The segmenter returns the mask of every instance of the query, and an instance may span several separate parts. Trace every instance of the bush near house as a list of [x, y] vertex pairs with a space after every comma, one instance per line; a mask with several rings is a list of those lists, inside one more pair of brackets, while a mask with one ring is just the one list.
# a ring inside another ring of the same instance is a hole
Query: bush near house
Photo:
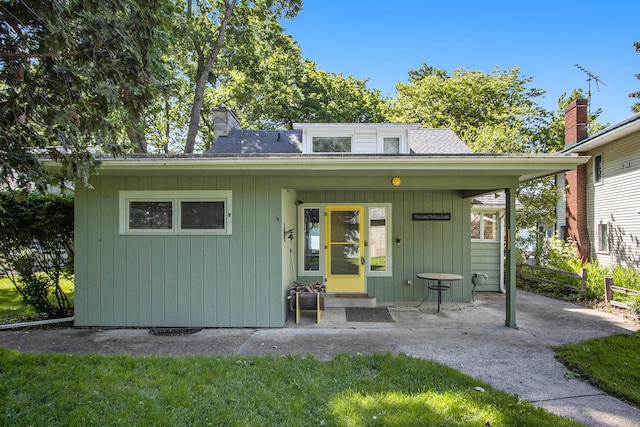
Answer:
[[36, 312], [45, 314], [51, 317], [64, 317], [70, 315], [71, 303], [62, 286], [64, 279], [72, 280], [73, 270], [73, 199], [60, 195], [12, 192], [0, 193], [0, 257], [3, 261], [0, 268], [5, 276], [9, 278], [24, 303], [32, 307]]
[[[615, 285], [627, 288], [640, 290], [640, 270], [623, 266], [607, 267], [600, 266], [597, 261], [583, 264], [578, 256], [574, 242], [553, 238], [545, 241], [536, 262], [540, 265], [554, 269], [579, 273], [582, 267], [587, 269], [587, 280], [585, 301], [595, 305], [604, 302], [604, 280], [607, 276], [613, 279]], [[536, 284], [519, 279], [517, 286], [542, 293], [548, 296], [569, 300], [577, 300], [578, 296], [574, 293], [567, 292], [561, 288], [546, 284]], [[537, 273], [542, 277], [547, 278], [566, 285], [579, 286], [578, 280], [550, 273]], [[620, 298], [621, 301], [633, 304], [629, 297], [625, 297], [621, 295], [616, 295], [616, 299]]]

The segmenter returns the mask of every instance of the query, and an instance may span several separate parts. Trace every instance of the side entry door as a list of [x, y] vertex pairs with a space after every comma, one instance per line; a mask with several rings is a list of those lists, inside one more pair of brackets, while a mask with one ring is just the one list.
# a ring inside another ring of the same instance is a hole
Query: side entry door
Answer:
[[363, 245], [364, 229], [363, 213], [365, 209], [361, 206], [327, 206], [326, 211], [326, 229], [325, 250], [326, 270], [325, 274], [327, 292], [340, 293], [365, 293], [364, 263], [365, 264]]

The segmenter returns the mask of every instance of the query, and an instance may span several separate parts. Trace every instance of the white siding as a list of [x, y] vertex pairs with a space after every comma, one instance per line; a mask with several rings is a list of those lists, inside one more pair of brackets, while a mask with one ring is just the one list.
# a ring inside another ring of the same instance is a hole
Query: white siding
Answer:
[[377, 136], [376, 132], [359, 132], [355, 134], [353, 153], [377, 153]]
[[[640, 133], [635, 133], [588, 153], [592, 157], [601, 153], [603, 164], [603, 183], [593, 184], [593, 157], [587, 165], [587, 193], [588, 207], [587, 218], [592, 249], [592, 255], [601, 265], [610, 266], [617, 264], [640, 267]], [[609, 253], [597, 253], [597, 226], [600, 222], [609, 224]]]

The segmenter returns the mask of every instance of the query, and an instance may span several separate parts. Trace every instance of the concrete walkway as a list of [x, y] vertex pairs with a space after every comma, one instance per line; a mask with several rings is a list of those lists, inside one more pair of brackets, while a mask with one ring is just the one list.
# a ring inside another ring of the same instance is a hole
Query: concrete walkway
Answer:
[[445, 303], [440, 313], [436, 313], [434, 305], [425, 303], [418, 310], [415, 303], [388, 304], [394, 323], [346, 322], [344, 308], [325, 309], [320, 324], [315, 324], [315, 313], [305, 313], [299, 325], [290, 320], [282, 329], [205, 329], [193, 334], [181, 336], [159, 336], [150, 334], [144, 329], [45, 329], [0, 331], [0, 346], [27, 352], [80, 352], [181, 355], [209, 354], [230, 355], [311, 354], [322, 360], [330, 359], [338, 352], [354, 353], [393, 352], [438, 361], [479, 379], [509, 393], [514, 393], [553, 413], [593, 426], [640, 426], [640, 410], [606, 395], [582, 381], [572, 378], [555, 358], [550, 346], [576, 342], [617, 333], [627, 333], [638, 330], [638, 324], [616, 316], [528, 293], [517, 291], [517, 329], [504, 327], [505, 299], [503, 294], [481, 293], [472, 304]]

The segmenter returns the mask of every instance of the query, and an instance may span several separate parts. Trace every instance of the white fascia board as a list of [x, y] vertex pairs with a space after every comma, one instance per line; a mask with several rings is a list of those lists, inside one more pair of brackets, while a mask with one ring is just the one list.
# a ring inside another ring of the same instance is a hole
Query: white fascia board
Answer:
[[582, 153], [594, 150], [606, 144], [620, 139], [632, 133], [640, 132], [640, 115], [634, 115], [629, 119], [605, 129], [586, 139], [573, 144], [562, 151], [564, 153]]
[[352, 130], [362, 129], [375, 130], [406, 130], [421, 129], [421, 123], [293, 123], [293, 130], [311, 130], [332, 131], [336, 130], [338, 131], [347, 129]]
[[[468, 174], [477, 173], [519, 176], [521, 182], [552, 174], [574, 169], [579, 165], [587, 162], [590, 157], [574, 155], [554, 155], [466, 155], [444, 156], [361, 156], [354, 155], [332, 156], [288, 156], [250, 157], [240, 156], [176, 158], [164, 157], [157, 157], [106, 159], [102, 160], [101, 168], [104, 172], [149, 171], [211, 170], [230, 172], [266, 173], [287, 172], [333, 172], [364, 173], [371, 176], [377, 173], [389, 172], [421, 174], [449, 172], [453, 174], [458, 172]], [[56, 167], [55, 162], [45, 161], [46, 167]]]

